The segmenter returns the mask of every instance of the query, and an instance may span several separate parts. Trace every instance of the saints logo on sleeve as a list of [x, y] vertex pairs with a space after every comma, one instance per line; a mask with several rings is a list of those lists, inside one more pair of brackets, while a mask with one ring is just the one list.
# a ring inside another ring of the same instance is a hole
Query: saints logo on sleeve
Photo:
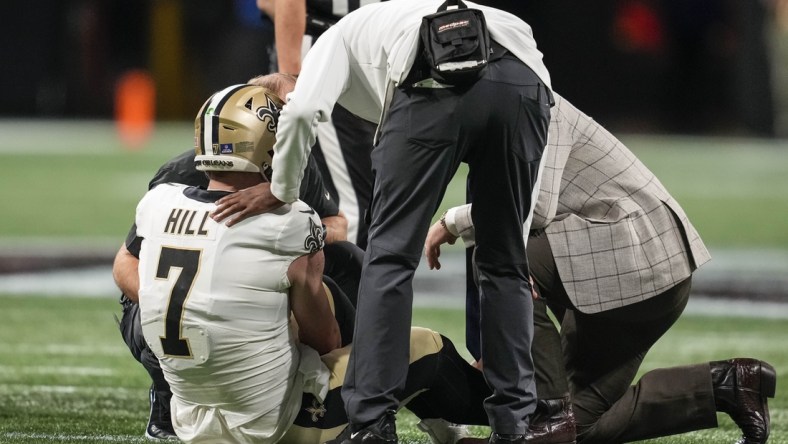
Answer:
[[325, 235], [325, 231], [322, 225], [318, 225], [313, 218], [309, 219], [309, 233], [305, 239], [304, 244], [304, 248], [311, 253], [318, 251], [324, 247]]
[[302, 201], [298, 200], [291, 204], [283, 206], [283, 211], [286, 211], [288, 215], [285, 227], [279, 231], [276, 237], [276, 250], [282, 253], [286, 252], [290, 254], [295, 254], [299, 255], [315, 253], [323, 248], [325, 243], [325, 232], [320, 219], [314, 210]]

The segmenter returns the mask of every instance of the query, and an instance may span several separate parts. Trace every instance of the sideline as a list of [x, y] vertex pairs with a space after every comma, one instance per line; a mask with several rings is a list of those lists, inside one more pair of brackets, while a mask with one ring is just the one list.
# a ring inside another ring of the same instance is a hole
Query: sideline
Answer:
[[[0, 298], [4, 295], [22, 295], [60, 297], [83, 297], [117, 299], [120, 293], [114, 283], [109, 266], [90, 267], [34, 273], [24, 273], [5, 275], [0, 275]], [[439, 271], [430, 271], [423, 262], [417, 270], [414, 280], [414, 307], [422, 308], [465, 309], [464, 291], [464, 268], [462, 264], [462, 257], [452, 258], [448, 255], [442, 259], [444, 267]], [[775, 319], [788, 319], [788, 302], [760, 301], [714, 297], [696, 291], [691, 298], [685, 312], [687, 314], [717, 316], [768, 318]]]
[[104, 443], [109, 442], [134, 443], [138, 442], [142, 443], [147, 442], [142, 438], [136, 435], [88, 435], [54, 434], [35, 433], [13, 432], [0, 433], [3, 443], [5, 439], [14, 440], [35, 440], [39, 442], [51, 442], [78, 441]]

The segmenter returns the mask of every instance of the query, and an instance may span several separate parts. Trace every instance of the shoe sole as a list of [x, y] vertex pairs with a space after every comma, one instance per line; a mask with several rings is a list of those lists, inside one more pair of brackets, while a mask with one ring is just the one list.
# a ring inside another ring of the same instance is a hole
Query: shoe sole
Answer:
[[[420, 421], [416, 424], [417, 428], [430, 437], [430, 441], [433, 443], [437, 442], [444, 443], [445, 441], [440, 440], [431, 427], [427, 425]], [[451, 442], [450, 444], [455, 444]]]
[[761, 396], [770, 398], [774, 398], [776, 393], [776, 373], [774, 368], [768, 363], [761, 361], [760, 378], [760, 386]]

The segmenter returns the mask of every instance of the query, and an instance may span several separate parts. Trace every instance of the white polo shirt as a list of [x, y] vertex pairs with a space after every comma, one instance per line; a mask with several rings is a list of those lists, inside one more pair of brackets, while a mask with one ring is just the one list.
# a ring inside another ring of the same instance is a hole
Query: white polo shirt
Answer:
[[[280, 117], [273, 166], [272, 194], [286, 203], [297, 199], [300, 183], [310, 150], [315, 141], [315, 129], [318, 121], [327, 121], [336, 102], [360, 117], [378, 124], [386, 100], [387, 88], [396, 87], [407, 77], [418, 51], [419, 28], [423, 17], [437, 11], [442, 0], [398, 0], [366, 5], [345, 16], [321, 36], [306, 56], [294, 91], [288, 95], [288, 101]], [[515, 16], [502, 10], [465, 2], [471, 8], [483, 10], [491, 37], [530, 67], [549, 88], [550, 78], [532, 35], [530, 26]]]

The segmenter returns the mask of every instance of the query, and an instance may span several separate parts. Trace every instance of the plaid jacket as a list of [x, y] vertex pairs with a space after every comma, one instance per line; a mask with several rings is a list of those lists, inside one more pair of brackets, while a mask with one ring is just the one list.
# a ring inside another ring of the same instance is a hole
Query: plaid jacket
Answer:
[[[532, 218], [530, 229], [544, 229], [553, 252], [557, 269], [570, 300], [581, 312], [594, 313], [624, 306], [658, 295], [690, 276], [695, 269], [710, 260], [710, 255], [683, 210], [654, 175], [614, 135], [555, 93], [556, 106], [552, 107], [547, 150], [538, 198]], [[467, 245], [473, 242], [474, 233], [468, 205], [449, 210], [445, 219], [450, 231], [462, 236]]]
[[620, 307], [658, 295], [688, 277], [698, 267], [710, 260], [710, 255], [685, 213], [660, 182], [617, 138], [557, 94], [549, 132], [549, 149], [531, 229], [544, 228], [553, 253], [558, 271], [571, 301], [582, 312], [593, 313]]

